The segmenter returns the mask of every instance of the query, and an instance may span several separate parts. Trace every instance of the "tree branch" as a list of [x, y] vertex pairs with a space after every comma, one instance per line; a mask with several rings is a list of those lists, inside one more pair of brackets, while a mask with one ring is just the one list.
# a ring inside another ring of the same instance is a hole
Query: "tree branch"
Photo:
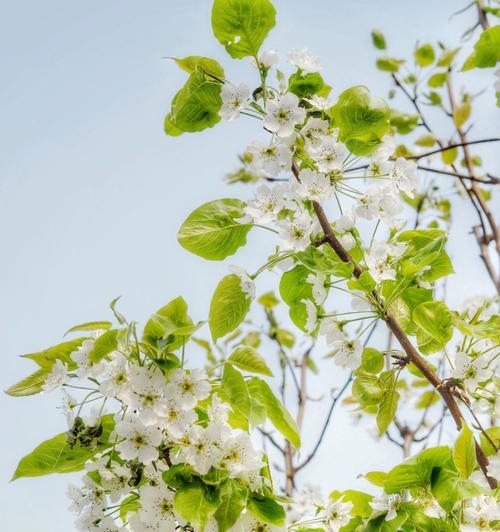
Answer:
[[[386, 307], [375, 289], [370, 293], [378, 307], [382, 310], [382, 318], [399, 342], [406, 354], [408, 362], [413, 363], [438, 392], [449, 409], [459, 431], [463, 425], [463, 416], [450, 390], [443, 384], [441, 380], [415, 348], [398, 323]], [[329, 245], [343, 262], [353, 264], [353, 274], [357, 279], [364, 272], [345, 249], [335, 235], [324, 211], [320, 204], [314, 200], [313, 205], [315, 212]], [[496, 480], [487, 475], [488, 458], [476, 442], [476, 456], [479, 464], [491, 487], [496, 488]], [[300, 168], [294, 160], [292, 170], [297, 180], [299, 179]]]
[[467, 141], [464, 135], [463, 140], [459, 143], [451, 144], [447, 146], [440, 146], [440, 148], [421, 154], [413, 156], [409, 156], [406, 158], [417, 160], [439, 153], [447, 151], [451, 149], [473, 145], [494, 142], [499, 142], [500, 138], [493, 138], [483, 139], [472, 141]]

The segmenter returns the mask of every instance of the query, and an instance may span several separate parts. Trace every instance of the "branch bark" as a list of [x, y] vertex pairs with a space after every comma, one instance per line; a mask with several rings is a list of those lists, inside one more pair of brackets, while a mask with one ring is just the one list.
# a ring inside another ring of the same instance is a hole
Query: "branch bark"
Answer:
[[[371, 294], [374, 300], [383, 311], [382, 318], [397, 339], [406, 354], [407, 361], [413, 363], [438, 392], [448, 408], [455, 422], [457, 429], [460, 430], [463, 424], [463, 416], [451, 392], [442, 382], [426, 361], [415, 348], [398, 323], [386, 307], [375, 289]], [[345, 249], [335, 235], [324, 211], [320, 204], [314, 200], [313, 205], [317, 217], [329, 245], [343, 262], [352, 264], [354, 277], [359, 278], [363, 271]], [[488, 476], [487, 467], [490, 462], [476, 441], [476, 454], [477, 460], [491, 488], [496, 488], [496, 480]], [[299, 166], [293, 160], [292, 169], [296, 179], [300, 181], [299, 175], [300, 171]]]

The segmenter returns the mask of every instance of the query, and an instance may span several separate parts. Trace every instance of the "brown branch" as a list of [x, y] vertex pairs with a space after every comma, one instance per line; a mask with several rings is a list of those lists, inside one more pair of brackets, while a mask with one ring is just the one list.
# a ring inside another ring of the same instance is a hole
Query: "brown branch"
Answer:
[[488, 185], [495, 185], [500, 183], [500, 179], [492, 176], [487, 180], [477, 177], [458, 173], [450, 171], [443, 170], [417, 165], [417, 168], [424, 171], [455, 177], [461, 179], [473, 181]]
[[476, 5], [478, 13], [478, 24], [485, 30], [489, 28], [489, 23], [487, 19], [486, 12], [484, 8], [484, 4], [482, 0], [475, 0]]
[[[472, 181], [470, 187], [470, 192], [475, 198], [486, 218], [490, 227], [493, 239], [496, 245], [497, 257], [500, 257], [500, 237], [494, 216], [489, 207], [476, 183]], [[480, 255], [494, 284], [498, 292], [500, 292], [500, 275], [496, 274], [492, 266], [488, 245], [490, 240], [483, 222], [482, 227], [483, 234], [480, 239], [475, 232], [480, 250]], [[470, 177], [474, 177], [474, 169], [470, 152], [468, 147], [471, 143], [467, 142], [466, 135], [462, 128], [457, 126], [456, 129], [459, 135], [467, 169]], [[453, 116], [457, 107], [454, 95], [451, 70], [449, 70], [447, 81], [447, 89]]]
[[435, 149], [425, 153], [413, 156], [409, 156], [406, 158], [411, 159], [418, 160], [435, 154], [444, 152], [455, 148], [462, 147], [466, 147], [472, 145], [494, 142], [499, 142], [500, 138], [491, 138], [472, 141], [468, 141], [464, 138], [460, 143], [451, 144], [446, 146], [442, 145], [439, 149]]
[[[450, 411], [458, 430], [463, 426], [463, 416], [451, 392], [446, 386], [442, 386], [442, 382], [426, 361], [415, 348], [395, 318], [386, 307], [376, 290], [372, 290], [371, 295], [375, 303], [381, 310], [381, 317], [397, 339], [406, 354], [408, 362], [412, 362], [439, 393]], [[344, 248], [333, 232], [332, 228], [324, 211], [320, 204], [314, 200], [313, 205], [315, 212], [329, 245], [343, 262], [352, 264], [354, 277], [359, 278], [363, 271], [350, 255]], [[492, 489], [496, 487], [496, 480], [489, 477], [487, 473], [488, 459], [480, 447], [476, 443], [476, 458]], [[294, 160], [291, 167], [295, 177], [299, 180], [300, 169]]]
[[272, 434], [266, 431], [260, 427], [258, 427], [259, 432], [278, 450], [283, 454], [285, 454], [285, 451], [272, 435]]

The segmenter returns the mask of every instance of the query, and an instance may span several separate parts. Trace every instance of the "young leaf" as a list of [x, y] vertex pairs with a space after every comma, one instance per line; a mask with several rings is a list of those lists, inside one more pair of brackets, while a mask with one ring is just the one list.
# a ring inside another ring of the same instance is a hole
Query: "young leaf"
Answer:
[[462, 476], [468, 479], [476, 467], [476, 462], [475, 443], [473, 434], [469, 427], [464, 423], [455, 444], [453, 452], [453, 460], [457, 469]]
[[203, 530], [221, 503], [220, 496], [217, 490], [210, 490], [205, 486], [201, 484], [191, 484], [193, 485], [184, 486], [177, 490], [174, 499], [174, 505], [176, 510], [182, 517], [196, 526]]
[[236, 274], [230, 274], [222, 279], [218, 285], [212, 297], [209, 314], [209, 326], [214, 342], [219, 338], [233, 331], [245, 318], [249, 310], [252, 299], [249, 294], [243, 291], [241, 284], [241, 280]]
[[244, 484], [232, 479], [228, 479], [221, 487], [221, 503], [214, 515], [214, 517], [218, 525], [218, 530], [221, 532], [225, 532], [230, 529], [237, 521], [242, 511], [246, 506], [248, 495], [248, 489]]
[[71, 354], [79, 348], [85, 339], [84, 337], [65, 342], [64, 342], [41, 352], [23, 355], [21, 357], [30, 359], [36, 362], [40, 367], [49, 371], [57, 359], [70, 366], [74, 367], [75, 365], [71, 358]]
[[258, 377], [253, 377], [248, 382], [248, 388], [251, 396], [259, 402], [265, 407], [268, 417], [277, 430], [296, 448], [300, 448], [300, 438], [297, 426], [290, 414], [276, 397], [267, 383]]
[[380, 30], [374, 29], [371, 33], [372, 42], [376, 49], [385, 50], [386, 48], [386, 41], [384, 36]]
[[396, 466], [388, 472], [384, 487], [386, 493], [391, 494], [397, 493], [403, 490], [420, 487], [423, 488], [430, 485], [434, 469], [440, 467], [451, 459], [451, 452], [448, 446], [439, 446], [422, 451], [416, 455]]
[[484, 490], [478, 485], [471, 481], [460, 476], [453, 470], [447, 467], [444, 467], [437, 470], [437, 474], [433, 475], [431, 489], [434, 496], [445, 511], [451, 512], [457, 503], [463, 500], [468, 499], [481, 494]]
[[249, 510], [260, 520], [280, 527], [284, 526], [286, 514], [282, 506], [280, 505], [273, 499], [266, 497], [254, 495], [249, 501], [248, 506]]
[[114, 419], [112, 415], [106, 415], [101, 418], [101, 422], [103, 426], [103, 432], [97, 445], [93, 446], [84, 446], [78, 445], [71, 447], [67, 442], [66, 433], [59, 434], [53, 438], [42, 443], [20, 461], [12, 478], [12, 480], [22, 477], [35, 477], [55, 473], [67, 473], [81, 470], [86, 462], [95, 454], [105, 449], [111, 445], [108, 442], [109, 435], [114, 427]]
[[93, 322], [89, 322], [74, 326], [65, 333], [65, 337], [69, 332], [82, 331], [89, 331], [108, 330], [112, 325], [112, 323], [108, 321], [95, 321]]
[[435, 58], [435, 53], [432, 45], [428, 44], [424, 44], [418, 48], [415, 52], [415, 58], [418, 65], [422, 67], [429, 66], [434, 62]]
[[242, 370], [252, 373], [256, 373], [268, 376], [274, 376], [264, 360], [255, 349], [249, 346], [240, 346], [236, 348], [228, 359], [228, 361]]
[[418, 305], [414, 310], [412, 314], [412, 318], [421, 330], [443, 348], [453, 335], [453, 318], [451, 313], [447, 306], [442, 302], [438, 301], [428, 301]]
[[332, 109], [331, 115], [340, 132], [340, 137], [346, 144], [350, 151], [357, 155], [367, 155], [374, 151], [380, 142], [381, 138], [387, 133], [389, 126], [389, 108], [384, 100], [370, 95], [369, 90], [363, 86], [354, 86], [341, 93], [336, 104]]
[[257, 56], [260, 48], [268, 33], [275, 25], [275, 9], [269, 0], [215, 0], [212, 9], [212, 26], [215, 37], [223, 45], [231, 57], [239, 59], [249, 56]]
[[210, 58], [198, 56], [189, 56], [182, 59], [174, 58], [173, 59], [178, 66], [190, 74], [196, 71], [197, 68], [201, 69], [207, 73], [212, 75], [218, 78], [224, 78], [224, 70], [219, 63], [215, 60]]
[[379, 406], [376, 420], [377, 424], [380, 434], [384, 434], [387, 429], [392, 421], [395, 415], [400, 395], [396, 390], [392, 389], [388, 389], [385, 393], [382, 401]]
[[252, 226], [251, 224], [240, 223], [236, 221], [244, 215], [243, 210], [245, 203], [237, 199], [221, 199], [206, 203], [192, 212], [181, 226], [177, 236], [179, 243], [187, 250], [208, 260], [222, 260], [233, 254], [246, 243], [246, 237]]
[[165, 132], [169, 135], [177, 136], [183, 132], [198, 132], [213, 126], [220, 121], [219, 111], [222, 104], [221, 95], [221, 83], [208, 77], [202, 69], [197, 69], [191, 74], [186, 83], [173, 98], [170, 112], [165, 119]]
[[47, 376], [49, 374], [49, 370], [45, 369], [40, 369], [16, 384], [9, 387], [5, 392], [9, 395], [16, 397], [27, 396], [36, 394], [41, 392]]

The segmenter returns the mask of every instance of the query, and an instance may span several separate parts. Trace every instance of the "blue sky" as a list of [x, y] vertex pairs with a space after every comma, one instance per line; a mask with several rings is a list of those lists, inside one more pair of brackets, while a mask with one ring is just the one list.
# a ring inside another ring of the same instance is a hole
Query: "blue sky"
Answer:
[[[232, 62], [210, 32], [210, 0], [152, 1], [115, 0], [82, 2], [21, 0], [5, 4], [0, 25], [2, 85], [1, 94], [0, 230], [0, 320], [3, 344], [0, 383], [3, 389], [32, 372], [32, 365], [15, 357], [55, 344], [72, 324], [108, 317], [107, 304], [121, 294], [123, 312], [141, 322], [159, 306], [180, 294], [189, 302], [194, 319], [204, 319], [215, 283], [227, 272], [227, 263], [207, 263], [178, 247], [174, 233], [187, 214], [200, 203], [223, 196], [249, 196], [245, 187], [228, 189], [222, 177], [237, 166], [235, 154], [260, 135], [256, 125], [244, 121], [222, 125], [201, 134], [168, 139], [162, 132], [162, 120], [172, 97], [186, 76], [165, 57], [198, 54], [216, 58], [226, 65], [226, 75], [236, 82], [249, 80], [256, 74], [248, 61]], [[279, 22], [264, 46], [277, 48], [284, 59], [287, 49], [306, 47], [323, 59], [324, 74], [336, 94], [354, 84], [367, 84], [375, 94], [385, 95], [389, 86], [386, 76], [376, 71], [369, 33], [374, 25], [384, 30], [395, 56], [408, 56], [415, 40], [439, 39], [453, 45], [467, 25], [463, 15], [449, 22], [450, 13], [462, 6], [454, 0], [407, 2], [393, 0], [275, 0]], [[37, 532], [66, 532], [74, 529], [64, 493], [67, 478], [56, 476], [7, 483], [17, 461], [41, 441], [65, 429], [64, 417], [55, 409], [60, 400], [56, 395], [19, 399], [0, 395], [3, 417], [2, 460], [0, 466], [0, 502], [3, 528], [12, 532], [24, 532], [36, 526]], [[325, 451], [311, 467], [308, 477], [326, 490], [352, 485], [357, 472], [388, 468], [399, 459], [399, 450], [385, 442], [378, 449], [363, 429], [349, 426], [349, 415], [341, 412], [325, 443]], [[467, 295], [491, 290], [470, 236], [452, 237], [449, 250], [457, 255], [457, 276], [449, 291], [450, 303], [457, 303]], [[253, 246], [273, 246], [270, 238], [251, 235], [248, 248], [237, 255], [237, 262], [253, 268], [264, 260], [249, 253]], [[456, 235], [470, 226], [471, 214], [464, 202], [459, 204]], [[478, 74], [477, 89], [491, 85], [491, 71]], [[477, 135], [484, 136], [496, 130], [493, 117]], [[492, 162], [494, 153], [488, 147], [476, 150]], [[484, 117], [490, 105], [476, 109], [477, 117]], [[458, 250], [471, 249], [469, 256], [459, 260]], [[274, 280], [268, 277], [259, 288], [264, 292]]]

